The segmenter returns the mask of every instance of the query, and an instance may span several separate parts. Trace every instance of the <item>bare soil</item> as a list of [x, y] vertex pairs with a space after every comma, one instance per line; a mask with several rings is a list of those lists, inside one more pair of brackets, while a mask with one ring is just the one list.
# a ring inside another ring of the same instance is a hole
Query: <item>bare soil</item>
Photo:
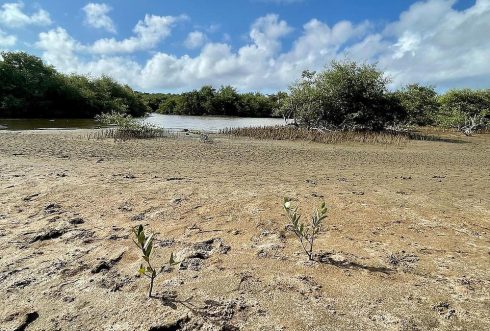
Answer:
[[[402, 145], [326, 144], [217, 138], [210, 144], [194, 139], [158, 139], [117, 143], [111, 140], [87, 140], [84, 132], [1, 132], [0, 142], [0, 330], [490, 330], [490, 134], [471, 137], [451, 136], [459, 142], [413, 141]], [[316, 246], [322, 261], [308, 262], [296, 238], [287, 229], [281, 201], [285, 195], [293, 198], [305, 215], [325, 200], [330, 212]], [[162, 273], [155, 282], [155, 298], [147, 298], [148, 280], [136, 275], [142, 259], [131, 239], [131, 228], [142, 223], [157, 234], [154, 263], [162, 265], [173, 251], [184, 266]]]

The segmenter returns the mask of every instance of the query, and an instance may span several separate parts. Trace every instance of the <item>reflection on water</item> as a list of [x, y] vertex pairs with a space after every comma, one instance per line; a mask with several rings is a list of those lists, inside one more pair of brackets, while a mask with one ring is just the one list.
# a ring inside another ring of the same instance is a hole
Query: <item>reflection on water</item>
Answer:
[[61, 129], [91, 129], [101, 127], [95, 120], [91, 119], [57, 119], [53, 120], [45, 119], [0, 119], [0, 129], [15, 130], [38, 130]]
[[206, 116], [190, 116], [172, 115], [152, 114], [143, 120], [146, 122], [161, 127], [172, 130], [181, 130], [185, 129], [194, 130], [198, 130], [210, 132], [216, 132], [222, 129], [229, 128], [251, 127], [284, 125], [284, 120], [276, 118], [252, 118], [230, 117]]
[[[181, 130], [185, 129], [212, 132], [216, 132], [222, 129], [229, 128], [250, 127], [267, 126], [284, 125], [284, 120], [275, 118], [251, 118], [229, 117], [203, 116], [189, 116], [173, 115], [152, 114], [141, 120], [159, 127], [172, 130]], [[56, 119], [52, 120], [46, 119], [0, 119], [0, 129], [13, 130], [38, 130], [61, 129], [91, 129], [100, 127], [99, 123], [92, 119]]]

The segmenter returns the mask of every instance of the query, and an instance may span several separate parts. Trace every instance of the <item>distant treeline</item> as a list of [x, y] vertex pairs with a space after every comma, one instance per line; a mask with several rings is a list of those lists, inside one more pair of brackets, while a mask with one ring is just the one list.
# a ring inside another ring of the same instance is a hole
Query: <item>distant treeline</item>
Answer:
[[278, 116], [293, 120], [298, 126], [320, 130], [378, 130], [407, 125], [436, 126], [456, 128], [466, 133], [489, 127], [490, 119], [490, 89], [453, 89], [439, 96], [433, 86], [412, 84], [395, 91], [388, 89], [389, 78], [375, 66], [348, 61], [340, 62], [334, 61], [321, 72], [305, 71], [300, 79], [285, 92], [268, 95], [257, 93], [239, 93], [231, 85], [216, 89], [211, 86], [179, 94], [143, 93], [133, 91], [129, 86], [120, 84], [109, 77], [92, 79], [79, 75], [67, 75], [60, 73], [37, 57], [21, 52], [3, 52], [0, 58], [0, 117], [23, 118], [92, 118], [99, 114], [116, 112], [138, 117], [152, 111], [164, 114], [237, 116], [246, 117], [267, 117]]
[[0, 117], [9, 118], [92, 118], [99, 114], [114, 111], [129, 114], [133, 116], [142, 116], [148, 111], [147, 107], [137, 93], [127, 86], [122, 85], [108, 77], [93, 79], [78, 75], [67, 75], [59, 73], [52, 67], [45, 64], [37, 57], [19, 52], [2, 52], [0, 60]]
[[251, 117], [270, 117], [278, 107], [280, 99], [288, 95], [283, 92], [271, 95], [266, 95], [259, 93], [250, 93], [240, 94], [232, 86], [224, 86], [217, 90], [210, 86], [205, 86], [198, 90], [180, 94], [142, 93], [135, 92], [129, 86], [120, 84], [108, 76], [93, 79], [80, 75], [66, 75], [58, 72], [51, 66], [45, 64], [40, 58], [21, 52], [2, 52], [0, 59], [0, 117], [9, 118], [92, 118], [99, 114], [115, 112], [129, 114], [136, 117], [141, 116], [149, 112], [158, 112], [164, 114], [197, 115], [217, 115]]
[[281, 104], [281, 100], [287, 97], [287, 93], [281, 92], [276, 94], [266, 95], [259, 93], [238, 93], [236, 89], [230, 86], [226, 86], [216, 89], [211, 86], [204, 86], [200, 89], [182, 93], [182, 94], [141, 93], [141, 96], [145, 103], [153, 112], [164, 114], [191, 115], [209, 115], [228, 116], [251, 117], [269, 117], [278, 116], [275, 112]]

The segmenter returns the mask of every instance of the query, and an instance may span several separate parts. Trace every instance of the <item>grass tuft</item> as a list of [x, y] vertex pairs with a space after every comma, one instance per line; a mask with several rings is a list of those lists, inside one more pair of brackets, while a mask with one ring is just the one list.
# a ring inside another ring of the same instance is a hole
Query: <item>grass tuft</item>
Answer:
[[260, 139], [279, 140], [302, 140], [322, 143], [333, 144], [348, 142], [356, 142], [372, 144], [403, 144], [414, 138], [422, 138], [422, 136], [417, 137], [412, 133], [393, 131], [376, 132], [362, 131], [327, 131], [311, 130], [289, 126], [277, 126], [273, 127], [260, 127], [238, 128], [228, 128], [220, 131], [221, 134], [238, 137], [248, 137]]

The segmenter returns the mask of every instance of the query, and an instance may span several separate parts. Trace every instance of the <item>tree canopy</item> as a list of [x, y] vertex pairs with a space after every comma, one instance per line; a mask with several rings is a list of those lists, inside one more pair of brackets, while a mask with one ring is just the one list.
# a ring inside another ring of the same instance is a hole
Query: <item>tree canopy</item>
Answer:
[[436, 124], [441, 126], [450, 127], [461, 129], [472, 127], [481, 128], [487, 126], [490, 121], [490, 89], [484, 90], [458, 89], [460, 90], [453, 89], [438, 97], [440, 107], [440, 111], [436, 116]]
[[333, 61], [324, 71], [318, 73], [305, 71], [299, 81], [290, 87], [290, 93], [287, 99], [282, 103], [282, 113], [295, 119], [301, 126], [334, 129], [359, 129], [380, 130], [397, 120], [401, 120], [404, 116], [404, 112], [397, 99], [393, 97], [388, 91], [387, 85], [389, 81], [375, 66], [346, 61], [342, 62]]
[[119, 83], [107, 76], [94, 78], [78, 75], [68, 75], [60, 73], [37, 57], [21, 52], [2, 52], [0, 58], [0, 117], [21, 118], [91, 118], [104, 113], [119, 113], [139, 117], [151, 111], [164, 114], [238, 116], [243, 117], [261, 117], [282, 116], [287, 119], [294, 119], [296, 124], [308, 128], [339, 130], [380, 130], [395, 125], [434, 125], [467, 130], [487, 127], [490, 122], [490, 90], [453, 89], [439, 96], [434, 87], [417, 84], [410, 84], [396, 91], [390, 91], [388, 87], [390, 80], [376, 65], [358, 63], [351, 61], [333, 61], [321, 72], [304, 71], [300, 79], [289, 88], [289, 93], [283, 92], [267, 95], [260, 93], [239, 93], [233, 86], [222, 86], [217, 89], [207, 84], [198, 90], [174, 94], [136, 92], [128, 86]]
[[136, 93], [129, 86], [121, 85], [111, 78], [105, 76], [97, 79], [92, 79], [78, 75], [66, 75], [59, 73], [52, 67], [45, 64], [37, 57], [21, 52], [2, 52], [0, 60], [0, 82], [0, 117], [25, 118], [90, 118], [102, 113], [115, 111], [136, 116], [144, 115], [149, 110]]
[[229, 116], [252, 117], [268, 117], [275, 116], [274, 112], [278, 105], [278, 100], [286, 95], [283, 93], [269, 95], [265, 95], [261, 93], [239, 93], [233, 86], [223, 86], [217, 89], [209, 85], [204, 85], [201, 89], [177, 94], [156, 94], [142, 93], [141, 96], [147, 105], [155, 112], [166, 114], [189, 115], [208, 115]]
[[437, 93], [433, 86], [425, 86], [418, 84], [409, 84], [400, 90], [395, 92], [395, 96], [399, 99], [401, 106], [405, 109], [407, 116], [407, 122], [410, 124], [420, 125], [421, 126], [434, 124], [434, 117], [439, 110], [439, 106]]

